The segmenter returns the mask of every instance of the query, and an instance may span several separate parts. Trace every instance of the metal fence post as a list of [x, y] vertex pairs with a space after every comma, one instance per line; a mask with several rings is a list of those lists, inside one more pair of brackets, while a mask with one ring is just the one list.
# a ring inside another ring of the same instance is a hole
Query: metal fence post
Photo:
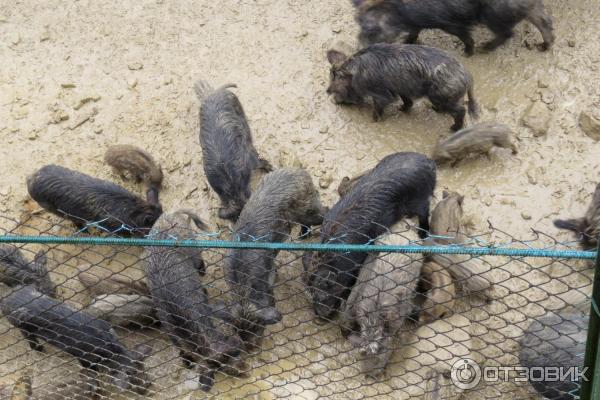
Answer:
[[600, 311], [598, 307], [600, 304], [600, 237], [598, 243], [599, 245], [596, 258], [596, 266], [594, 274], [594, 279], [590, 313], [585, 355], [584, 364], [584, 368], [587, 368], [584, 375], [585, 379], [581, 382], [580, 399], [585, 400], [600, 399], [600, 352], [598, 352], [600, 337], [599, 333], [600, 327]]

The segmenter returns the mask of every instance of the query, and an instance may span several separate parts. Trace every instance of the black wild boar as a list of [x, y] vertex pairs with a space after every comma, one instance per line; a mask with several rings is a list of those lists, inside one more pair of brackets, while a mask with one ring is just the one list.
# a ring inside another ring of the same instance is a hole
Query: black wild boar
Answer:
[[231, 84], [225, 85], [215, 90], [207, 83], [199, 80], [195, 85], [196, 94], [201, 102], [200, 115], [200, 143], [202, 148], [204, 169], [208, 182], [221, 199], [222, 207], [219, 211], [219, 218], [235, 220], [243, 208], [251, 193], [250, 182], [257, 175], [263, 175], [273, 170], [268, 161], [260, 158], [253, 144], [251, 132], [243, 108], [236, 95], [227, 89], [238, 86]]
[[[241, 343], [232, 326], [217, 316], [213, 307], [209, 304], [206, 290], [200, 281], [194, 260], [183, 253], [177, 247], [147, 247], [144, 252], [145, 271], [151, 296], [163, 329], [177, 348], [185, 366], [190, 369], [196, 363], [199, 374], [199, 381], [202, 390], [209, 391], [214, 383], [214, 375], [217, 370], [231, 363], [236, 362], [241, 352]], [[155, 225], [154, 230], [160, 232], [169, 227], [173, 217], [168, 214], [160, 217]], [[158, 239], [168, 239], [168, 233], [157, 234]]]
[[547, 50], [552, 46], [554, 39], [552, 19], [547, 13], [542, 0], [421, 0], [417, 1], [395, 0], [352, 0], [358, 8], [356, 18], [361, 28], [359, 39], [364, 46], [380, 42], [393, 42], [402, 33], [408, 33], [405, 43], [415, 43], [421, 30], [428, 29], [440, 29], [459, 38], [464, 43], [466, 55], [474, 54], [475, 43], [470, 33], [474, 26], [480, 24], [485, 25], [495, 34], [495, 38], [485, 44], [484, 48], [489, 51], [494, 50], [513, 36], [513, 29], [520, 22], [525, 19], [535, 25], [541, 33], [543, 38], [542, 50]]
[[[321, 232], [321, 243], [354, 244], [368, 244], [382, 234], [401, 218], [419, 216], [419, 237], [424, 238], [429, 230], [429, 202], [436, 184], [436, 170], [435, 163], [423, 155], [415, 153], [395, 153], [385, 158], [371, 171], [358, 180], [352, 187], [325, 216]], [[339, 308], [341, 302], [347, 298], [356, 280], [367, 254], [355, 252], [347, 253], [320, 252], [313, 254], [307, 253], [303, 258], [306, 280], [316, 314], [323, 318], [330, 318]]]
[[46, 268], [47, 260], [46, 253], [43, 251], [38, 252], [32, 262], [27, 261], [24, 257], [20, 249], [16, 246], [0, 244], [0, 281], [8, 286], [13, 287], [21, 285], [33, 285], [40, 291], [49, 296], [55, 296], [55, 286], [52, 281]]
[[400, 98], [403, 102], [402, 111], [409, 111], [413, 104], [413, 99], [428, 97], [436, 111], [450, 114], [454, 119], [453, 130], [458, 130], [463, 127], [466, 110], [463, 104], [463, 98], [468, 95], [468, 110], [471, 117], [477, 118], [478, 108], [473, 91], [473, 78], [461, 63], [441, 50], [425, 46], [380, 43], [370, 46], [349, 57], [335, 50], [328, 51], [327, 56], [331, 66], [331, 81], [326, 93], [333, 95], [337, 104], [363, 104], [369, 98], [373, 99], [373, 119], [377, 122], [383, 115], [385, 107]]
[[[578, 311], [565, 310], [550, 312], [536, 319], [529, 327], [520, 341], [521, 349], [519, 359], [522, 366], [530, 368], [563, 367], [565, 373], [569, 372], [569, 368], [577, 368], [582, 372], [588, 331], [589, 317]], [[532, 380], [531, 384], [545, 399], [558, 400], [574, 400], [580, 398], [574, 394], [578, 392], [580, 382], [574, 373], [570, 379], [564, 379]], [[590, 370], [585, 374], [589, 378]]]
[[[198, 232], [193, 229], [191, 224], [193, 221], [197, 228], [205, 231], [209, 228], [200, 218], [197, 214], [188, 210], [180, 210], [175, 212], [167, 214], [163, 214], [162, 216], [153, 227], [149, 235], [150, 238], [184, 240], [197, 239]], [[205, 264], [202, 255], [202, 251], [200, 248], [188, 247], [176, 248], [181, 256], [187, 258], [192, 264], [194, 268], [201, 276], [205, 276]]]
[[76, 357], [83, 367], [98, 372], [106, 372], [112, 376], [115, 385], [121, 390], [132, 390], [140, 394], [145, 394], [150, 383], [144, 369], [144, 360], [151, 352], [151, 347], [145, 344], [138, 345], [133, 350], [129, 350], [122, 345], [110, 324], [43, 294], [30, 286], [21, 286], [0, 301], [0, 308], [10, 323], [19, 329], [33, 350], [43, 351], [43, 345], [38, 341], [40, 339]]
[[554, 221], [554, 224], [557, 228], [570, 230], [578, 234], [581, 246], [584, 250], [592, 250], [598, 248], [598, 238], [600, 234], [600, 184], [598, 184], [593, 195], [592, 201], [583, 217], [575, 219], [562, 220], [558, 219]]
[[491, 123], [480, 123], [461, 130], [447, 138], [439, 140], [433, 152], [432, 158], [439, 164], [448, 162], [453, 165], [470, 154], [484, 154], [488, 155], [494, 147], [506, 148], [512, 150], [512, 154], [518, 154], [517, 146], [511, 141], [512, 131], [506, 124]]
[[133, 179], [138, 183], [143, 182], [147, 188], [147, 199], [150, 203], [159, 204], [158, 198], [163, 179], [163, 173], [161, 168], [150, 154], [143, 150], [133, 145], [115, 145], [109, 147], [105, 154], [105, 162], [112, 167], [115, 171], [122, 179], [127, 180], [128, 178]]
[[[301, 224], [305, 226], [317, 225], [322, 222], [324, 211], [319, 195], [307, 171], [300, 169], [279, 169], [266, 175], [243, 209], [234, 227], [234, 238], [243, 241], [283, 242], [289, 237], [293, 224]], [[250, 350], [259, 344], [265, 326], [279, 322], [282, 317], [280, 313], [275, 307], [273, 288], [276, 276], [274, 262], [278, 252], [274, 250], [255, 250], [233, 249], [228, 252], [225, 262], [225, 276], [232, 290], [234, 306], [232, 312], [241, 336]]]
[[[348, 338], [358, 349], [362, 358], [361, 362], [362, 372], [375, 377], [382, 375], [388, 363], [393, 351], [393, 341], [404, 327], [406, 319], [412, 314], [415, 307], [416, 289], [423, 264], [423, 256], [418, 254], [384, 253], [369, 255], [361, 269], [358, 279], [348, 298], [343, 316], [343, 332], [353, 331]], [[379, 245], [407, 245], [410, 240], [399, 234], [390, 233], [380, 237], [375, 243]]]
[[144, 235], [162, 213], [161, 205], [150, 203], [135, 195], [118, 185], [55, 165], [46, 165], [27, 178], [27, 185], [30, 196], [45, 209], [60, 216], [70, 219], [79, 229], [83, 229], [87, 223], [95, 222], [99, 226], [111, 232], [121, 232], [123, 227], [129, 233], [140, 236]]

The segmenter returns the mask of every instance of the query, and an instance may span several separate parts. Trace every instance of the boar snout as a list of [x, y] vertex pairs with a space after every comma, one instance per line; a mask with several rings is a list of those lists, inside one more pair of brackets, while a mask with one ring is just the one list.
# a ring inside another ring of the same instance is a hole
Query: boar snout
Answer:
[[256, 312], [256, 316], [259, 322], [265, 325], [272, 325], [277, 323], [282, 320], [282, 315], [278, 310], [273, 307], [266, 307], [261, 309]]

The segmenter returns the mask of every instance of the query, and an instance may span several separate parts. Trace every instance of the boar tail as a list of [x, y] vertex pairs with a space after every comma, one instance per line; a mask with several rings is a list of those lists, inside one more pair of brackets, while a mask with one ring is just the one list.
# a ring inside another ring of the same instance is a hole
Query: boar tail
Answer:
[[574, 219], [562, 220], [558, 219], [553, 221], [554, 224], [556, 228], [568, 230], [581, 234], [582, 232], [581, 226], [582, 222], [582, 219]]
[[479, 117], [479, 107], [474, 95], [474, 84], [471, 82], [467, 92], [468, 100], [468, 111], [469, 115], [473, 120], [477, 120]]
[[215, 90], [207, 81], [202, 80], [198, 80], [194, 85], [194, 89], [197, 96], [200, 101], [204, 100], [208, 96], [213, 93], [218, 91], [230, 88], [237, 88], [237, 85], [232, 83], [226, 84], [220, 87]]

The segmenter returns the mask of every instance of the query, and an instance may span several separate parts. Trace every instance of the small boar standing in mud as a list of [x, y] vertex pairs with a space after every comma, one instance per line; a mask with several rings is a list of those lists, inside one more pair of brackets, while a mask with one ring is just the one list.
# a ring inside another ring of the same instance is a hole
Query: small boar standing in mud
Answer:
[[503, 124], [493, 123], [480, 123], [461, 130], [447, 138], [439, 140], [434, 150], [432, 158], [439, 164], [448, 162], [454, 165], [459, 161], [471, 154], [482, 154], [489, 155], [490, 151], [495, 147], [506, 148], [511, 150], [513, 155], [518, 153], [518, 149], [511, 139], [513, 133], [509, 127]]
[[147, 189], [147, 199], [150, 203], [159, 204], [159, 191], [162, 185], [163, 177], [163, 173], [161, 168], [150, 154], [143, 150], [133, 145], [115, 145], [109, 147], [105, 154], [105, 162], [112, 167], [119, 176], [124, 180], [133, 179], [138, 183], [143, 182]]
[[[206, 290], [200, 281], [194, 260], [183, 253], [177, 247], [147, 247], [144, 252], [145, 271], [151, 296], [155, 306], [161, 326], [172, 342], [180, 351], [180, 356], [186, 368], [192, 368], [195, 362], [199, 373], [199, 383], [203, 391], [209, 391], [213, 386], [215, 372], [228, 364], [236, 362], [241, 352], [241, 343], [231, 325], [216, 316], [216, 310], [209, 304]], [[160, 233], [155, 238], [169, 239], [169, 230], [173, 228], [172, 222], [178, 217], [168, 214], [160, 217], [152, 230]]]
[[[255, 241], [282, 242], [289, 238], [294, 223], [309, 226], [321, 224], [325, 210], [320, 201], [320, 196], [307, 171], [300, 169], [286, 169], [275, 170], [265, 176], [259, 186], [247, 202], [234, 227], [234, 238], [246, 242]], [[255, 348], [260, 342], [266, 325], [276, 324], [283, 317], [276, 308], [273, 290], [276, 276], [275, 261], [278, 251], [269, 250], [230, 249], [225, 260], [225, 277], [232, 290], [234, 299], [233, 316], [241, 337], [249, 349]]]
[[[357, 281], [348, 298], [343, 316], [344, 333], [352, 332], [348, 338], [359, 350], [362, 360], [362, 372], [377, 378], [382, 375], [388, 363], [393, 351], [393, 342], [403, 328], [406, 320], [412, 314], [415, 307], [416, 290], [423, 263], [423, 256], [418, 254], [384, 253], [369, 255], [361, 271]], [[401, 235], [390, 233], [381, 237], [376, 241], [376, 245], [408, 245], [408, 239]]]
[[27, 185], [30, 196], [43, 208], [53, 213], [71, 220], [79, 229], [83, 229], [87, 223], [95, 222], [99, 226], [113, 233], [120, 232], [124, 226], [127, 232], [134, 235], [143, 236], [163, 212], [160, 205], [150, 203], [135, 195], [118, 185], [55, 165], [46, 165], [27, 178]]
[[461, 63], [441, 50], [426, 46], [393, 44], [376, 44], [363, 49], [350, 57], [336, 50], [328, 51], [327, 56], [331, 66], [331, 81], [326, 93], [333, 95], [337, 104], [364, 104], [369, 97], [373, 103], [373, 118], [376, 122], [382, 118], [385, 107], [400, 98], [403, 102], [402, 111], [408, 112], [413, 104], [413, 99], [428, 97], [436, 111], [450, 114], [454, 118], [453, 131], [463, 128], [466, 111], [462, 99], [468, 94], [468, 110], [471, 117], [476, 120], [478, 113], [478, 107], [473, 93], [474, 85], [472, 76]]
[[541, 50], [548, 50], [554, 42], [553, 25], [551, 17], [547, 14], [542, 0], [420, 0], [416, 1], [396, 0], [353, 0], [354, 5], [358, 7], [356, 19], [361, 29], [359, 40], [365, 46], [381, 42], [393, 42], [401, 33], [408, 33], [405, 42], [411, 44], [416, 42], [421, 31], [427, 29], [439, 29], [458, 37], [465, 44], [465, 53], [470, 56], [474, 54], [475, 44], [471, 34], [473, 27], [479, 24], [485, 25], [495, 34], [495, 38], [485, 44], [485, 50], [491, 51], [502, 45], [514, 35], [513, 28], [524, 19], [535, 25], [542, 35], [543, 39]]
[[[326, 215], [321, 230], [321, 243], [352, 244], [367, 244], [385, 232], [391, 226], [402, 218], [419, 216], [419, 237], [425, 238], [429, 230], [429, 203], [436, 184], [436, 170], [435, 163], [423, 155], [416, 153], [395, 153], [384, 158], [373, 170], [361, 177]], [[347, 298], [356, 280], [367, 254], [355, 252], [349, 253], [317, 252], [305, 254], [303, 258], [305, 273], [304, 278], [309, 290], [317, 316], [329, 320], [339, 308], [341, 302]]]
[[50, 277], [46, 266], [47, 262], [46, 252], [42, 251], [38, 252], [32, 262], [27, 261], [18, 247], [10, 245], [0, 244], [0, 282], [5, 284], [10, 287], [22, 285], [33, 285], [41, 292], [51, 297], [55, 296], [55, 286]]
[[227, 89], [237, 85], [229, 84], [214, 90], [208, 83], [199, 80], [195, 85], [196, 94], [201, 102], [200, 115], [200, 143], [202, 148], [204, 169], [208, 182], [221, 199], [222, 206], [219, 212], [219, 217], [225, 219], [236, 220], [250, 195], [251, 191], [250, 184], [252, 180], [260, 181], [261, 177], [272, 171], [271, 165], [265, 160], [260, 158], [253, 144], [251, 132], [243, 108], [236, 95]]
[[464, 235], [460, 233], [461, 225], [463, 214], [463, 208], [464, 196], [454, 192], [449, 192], [444, 190], [442, 196], [442, 200], [438, 202], [431, 214], [430, 226], [432, 235], [436, 243], [446, 245], [456, 243], [463, 243], [465, 239]]
[[123, 346], [109, 323], [94, 317], [82, 311], [77, 310], [62, 302], [49, 297], [29, 286], [21, 286], [0, 301], [0, 308], [10, 323], [20, 330], [32, 349], [38, 351], [43, 351], [43, 346], [39, 341], [40, 339], [76, 357], [83, 367], [98, 372], [106, 372], [112, 376], [115, 385], [121, 391], [132, 390], [140, 394], [145, 394], [150, 383], [144, 369], [144, 360], [151, 352], [151, 347], [144, 344], [136, 346], [132, 351]]
[[[466, 238], [461, 232], [464, 197], [456, 192], [444, 192], [442, 201], [438, 202], [432, 213], [430, 224], [432, 236], [428, 238], [426, 244], [433, 245], [437, 244], [441, 245], [462, 244]], [[451, 254], [434, 254], [430, 256], [431, 261], [449, 272], [457, 283], [460, 283], [465, 291], [471, 293], [479, 293], [485, 297], [489, 296], [487, 292], [493, 285], [486, 277], [487, 269], [481, 259], [465, 255]], [[451, 293], [451, 287], [447, 290]], [[443, 296], [444, 292], [438, 293]], [[430, 297], [434, 294], [430, 292]]]
[[598, 246], [598, 238], [600, 234], [600, 184], [598, 184], [595, 189], [592, 199], [592, 201], [583, 217], [575, 219], [562, 220], [558, 219], [554, 221], [554, 225], [558, 228], [572, 231], [578, 234], [581, 246], [584, 250], [595, 250]]

